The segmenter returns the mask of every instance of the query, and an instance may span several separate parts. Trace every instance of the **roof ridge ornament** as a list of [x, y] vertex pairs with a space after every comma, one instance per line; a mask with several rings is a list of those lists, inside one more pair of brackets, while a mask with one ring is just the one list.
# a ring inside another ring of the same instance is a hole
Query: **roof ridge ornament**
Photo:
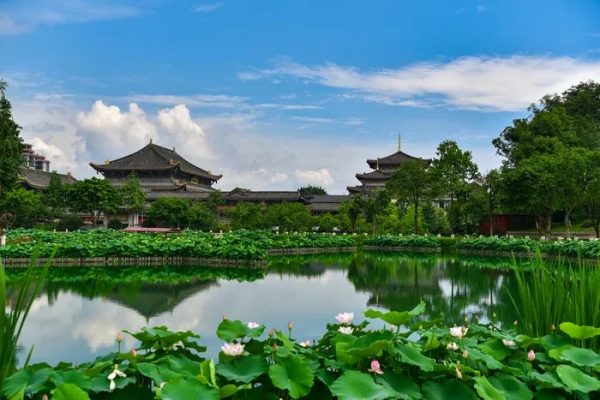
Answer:
[[398, 137], [398, 152], [402, 151], [401, 148], [401, 135], [399, 132]]

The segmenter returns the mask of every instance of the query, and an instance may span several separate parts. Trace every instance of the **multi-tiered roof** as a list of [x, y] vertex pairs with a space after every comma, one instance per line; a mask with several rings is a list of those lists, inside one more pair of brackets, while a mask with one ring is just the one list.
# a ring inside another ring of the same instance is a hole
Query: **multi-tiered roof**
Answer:
[[219, 180], [222, 175], [216, 175], [193, 164], [186, 160], [173, 149], [170, 149], [151, 143], [130, 155], [114, 160], [106, 161], [102, 164], [89, 163], [95, 170], [101, 173], [116, 186], [122, 186], [126, 181], [129, 175], [133, 173], [137, 176], [143, 189], [149, 192], [208, 192], [214, 190], [211, 186]]
[[390, 178], [392, 173], [403, 163], [409, 160], [418, 160], [429, 163], [430, 160], [415, 157], [403, 152], [399, 149], [398, 151], [390, 155], [384, 157], [373, 159], [368, 159], [367, 163], [372, 170], [370, 172], [355, 174], [356, 178], [361, 182], [361, 185], [355, 186], [348, 186], [347, 189], [351, 194], [367, 194], [379, 189], [383, 189]]

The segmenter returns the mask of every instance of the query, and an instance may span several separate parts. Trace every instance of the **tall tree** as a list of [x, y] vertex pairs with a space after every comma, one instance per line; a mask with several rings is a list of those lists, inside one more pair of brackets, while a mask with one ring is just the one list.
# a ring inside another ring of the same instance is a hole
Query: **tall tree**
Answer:
[[172, 197], [163, 197], [153, 202], [147, 214], [147, 220], [151, 223], [158, 227], [171, 227], [184, 228], [188, 226], [192, 218], [190, 203], [184, 199]]
[[120, 191], [122, 203], [122, 207], [126, 210], [130, 212], [139, 212], [143, 211], [146, 201], [146, 197], [145, 193], [142, 188], [136, 174], [132, 172], [128, 177], [125, 183], [121, 188]]
[[[392, 175], [386, 186], [394, 194], [398, 196], [399, 200], [411, 203], [415, 210], [420, 210], [421, 203], [427, 192], [430, 181], [429, 176], [425, 162], [418, 160], [410, 160], [401, 164], [398, 168]], [[418, 221], [418, 212], [414, 212], [414, 234], [421, 234]]]
[[[14, 122], [12, 115], [12, 105], [6, 97], [7, 84], [4, 80], [0, 80], [0, 201], [4, 198], [10, 190], [17, 185], [19, 168], [22, 163], [22, 140], [20, 137], [20, 126]], [[3, 236], [9, 217], [4, 212], [8, 210], [0, 210], [0, 236]]]
[[364, 216], [367, 223], [371, 224], [372, 228], [372, 232], [375, 233], [377, 226], [377, 221], [379, 216], [385, 214], [387, 206], [390, 204], [391, 199], [388, 191], [384, 189], [380, 189], [362, 199], [362, 212]]
[[467, 225], [465, 210], [465, 206], [468, 201], [471, 194], [472, 183], [479, 179], [479, 174], [478, 167], [472, 159], [472, 155], [470, 151], [463, 151], [455, 141], [447, 140], [440, 143], [437, 149], [436, 156], [432, 161], [429, 170], [433, 190], [437, 195], [450, 197], [450, 207], [449, 212], [450, 220], [453, 232]]
[[489, 219], [489, 232], [490, 236], [494, 236], [495, 214], [499, 212], [500, 208], [501, 172], [494, 168], [481, 178], [479, 183], [484, 195], [485, 211]]
[[55, 172], [51, 172], [50, 179], [48, 187], [43, 194], [44, 201], [49, 210], [50, 216], [53, 219], [57, 217], [61, 214], [63, 210], [66, 206], [67, 198], [67, 191], [62, 183], [60, 176]]
[[70, 208], [75, 211], [88, 213], [92, 218], [96, 225], [102, 212], [105, 215], [116, 212], [121, 202], [118, 191], [114, 188], [108, 180], [94, 178], [78, 181], [70, 185], [68, 195]]
[[356, 228], [357, 222], [362, 212], [363, 204], [363, 200], [361, 196], [355, 195], [349, 200], [342, 202], [340, 205], [339, 215], [343, 218], [347, 218], [347, 220], [353, 233], [356, 232]]
[[15, 227], [33, 228], [42, 218], [46, 217], [46, 209], [43, 203], [41, 195], [37, 192], [19, 187], [8, 192], [0, 201], [0, 208], [5, 209], [4, 218], [6, 228]]

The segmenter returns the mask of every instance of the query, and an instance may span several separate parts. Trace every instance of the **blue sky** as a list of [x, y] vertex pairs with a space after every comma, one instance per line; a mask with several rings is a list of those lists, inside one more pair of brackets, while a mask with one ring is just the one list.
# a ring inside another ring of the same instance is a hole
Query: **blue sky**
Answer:
[[192, 161], [224, 176], [218, 187], [225, 189], [240, 186], [256, 189], [293, 189], [305, 184], [317, 184], [341, 194], [347, 185], [357, 184], [353, 174], [369, 169], [364, 159], [387, 155], [396, 150], [398, 133], [402, 135], [402, 149], [416, 156], [432, 157], [440, 140], [452, 139], [471, 151], [483, 171], [500, 164], [490, 143], [512, 119], [526, 115], [526, 107], [544, 94], [560, 91], [582, 80], [600, 80], [600, 1], [485, 1], [173, 1], [7, 0], [0, 2], [0, 75], [10, 83], [9, 94], [25, 138], [50, 157], [56, 169], [84, 177], [93, 174], [87, 162], [116, 158], [142, 147], [150, 139], [177, 150]]

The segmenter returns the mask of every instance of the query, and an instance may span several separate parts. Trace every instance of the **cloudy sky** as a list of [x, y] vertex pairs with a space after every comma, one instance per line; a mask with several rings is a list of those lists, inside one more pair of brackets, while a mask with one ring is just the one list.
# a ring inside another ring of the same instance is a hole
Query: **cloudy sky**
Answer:
[[226, 190], [238, 186], [256, 189], [293, 189], [306, 184], [324, 185], [331, 193], [343, 193], [347, 185], [357, 184], [353, 174], [369, 170], [365, 160], [394, 153], [401, 133], [403, 150], [415, 156], [432, 157], [440, 140], [452, 139], [471, 151], [484, 172], [500, 163], [490, 142], [514, 119], [527, 115], [527, 107], [546, 93], [559, 92], [583, 80], [600, 80], [600, 4], [597, 0], [559, 1], [508, 0], [490, 1], [387, 1], [257, 0], [187, 1], [15, 0], [0, 2], [0, 77], [10, 82], [8, 94], [24, 138], [52, 160], [53, 169], [83, 178], [94, 174], [88, 163], [117, 158], [140, 148], [151, 139], [166, 147], [172, 147], [198, 166], [224, 175], [217, 187]]

